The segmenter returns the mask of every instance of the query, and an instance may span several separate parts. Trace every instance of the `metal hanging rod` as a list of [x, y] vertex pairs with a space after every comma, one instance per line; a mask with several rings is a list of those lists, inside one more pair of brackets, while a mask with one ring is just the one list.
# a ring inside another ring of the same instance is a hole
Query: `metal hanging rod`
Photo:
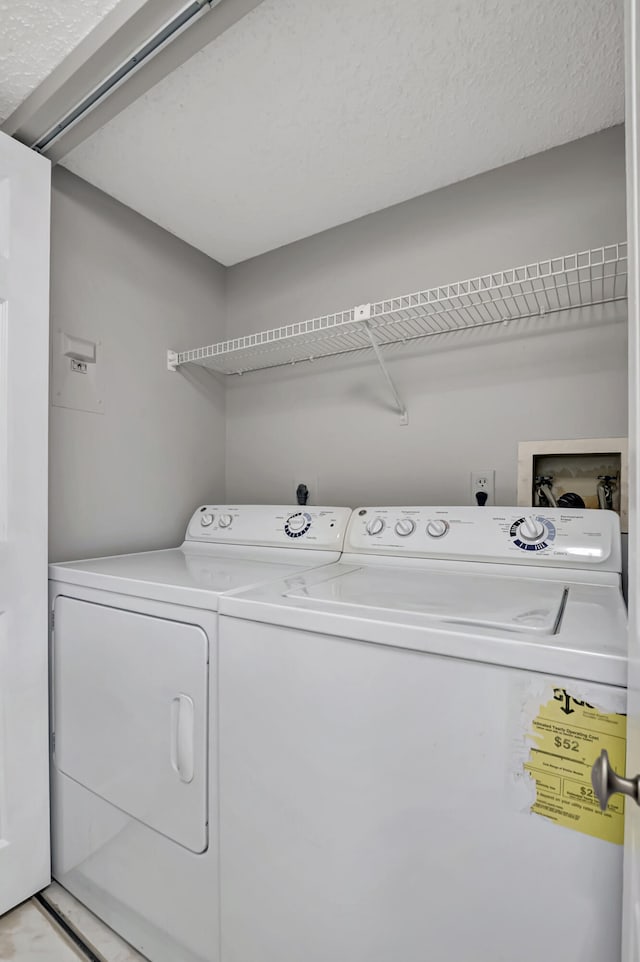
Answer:
[[133, 52], [124, 63], [111, 73], [90, 93], [81, 100], [73, 109], [68, 112], [46, 133], [30, 145], [33, 150], [42, 153], [60, 136], [94, 107], [161, 48], [205, 12], [214, 8], [222, 0], [194, 0], [189, 5], [174, 17]]

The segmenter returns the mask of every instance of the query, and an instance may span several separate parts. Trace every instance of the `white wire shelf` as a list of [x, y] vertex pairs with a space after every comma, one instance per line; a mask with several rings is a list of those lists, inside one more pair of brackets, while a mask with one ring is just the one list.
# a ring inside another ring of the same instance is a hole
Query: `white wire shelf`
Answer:
[[194, 363], [224, 374], [237, 374], [370, 349], [382, 361], [377, 348], [426, 338], [452, 332], [473, 329], [624, 300], [627, 295], [627, 244], [623, 242], [563, 256], [451, 284], [388, 299], [246, 336], [179, 353], [169, 352], [168, 363], [172, 371], [183, 364]]

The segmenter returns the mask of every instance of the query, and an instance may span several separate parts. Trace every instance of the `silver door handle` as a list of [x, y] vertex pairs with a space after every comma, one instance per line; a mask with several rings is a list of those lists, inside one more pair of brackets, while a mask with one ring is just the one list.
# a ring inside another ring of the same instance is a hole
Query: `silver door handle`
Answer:
[[633, 798], [636, 804], [640, 805], [640, 776], [630, 779], [620, 777], [610, 765], [607, 751], [603, 749], [600, 755], [593, 765], [591, 775], [592, 785], [602, 811], [606, 810], [610, 796], [619, 793]]

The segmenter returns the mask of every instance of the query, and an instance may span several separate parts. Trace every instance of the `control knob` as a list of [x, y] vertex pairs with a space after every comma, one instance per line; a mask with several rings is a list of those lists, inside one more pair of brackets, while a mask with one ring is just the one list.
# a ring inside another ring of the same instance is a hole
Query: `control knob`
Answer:
[[201, 527], [209, 527], [213, 523], [214, 519], [214, 515], [210, 513], [206, 513], [201, 516]]
[[384, 520], [379, 517], [375, 517], [370, 520], [366, 526], [366, 530], [369, 535], [375, 535], [379, 534], [384, 530], [385, 524]]
[[398, 536], [402, 537], [406, 537], [412, 534], [415, 530], [416, 526], [416, 522], [409, 518], [402, 518], [395, 524], [395, 531]]
[[428, 522], [426, 528], [426, 532], [429, 537], [436, 538], [440, 538], [447, 534], [449, 528], [449, 524], [447, 521], [440, 519], [435, 519]]
[[220, 528], [226, 528], [230, 526], [233, 520], [231, 514], [224, 514], [219, 517], [218, 522]]
[[304, 514], [298, 513], [291, 516], [287, 521], [287, 527], [292, 532], [296, 532], [300, 531], [307, 526], [307, 520]]
[[546, 533], [545, 527], [536, 517], [530, 516], [522, 521], [518, 529], [518, 534], [523, 541], [530, 542], [535, 542], [543, 538]]

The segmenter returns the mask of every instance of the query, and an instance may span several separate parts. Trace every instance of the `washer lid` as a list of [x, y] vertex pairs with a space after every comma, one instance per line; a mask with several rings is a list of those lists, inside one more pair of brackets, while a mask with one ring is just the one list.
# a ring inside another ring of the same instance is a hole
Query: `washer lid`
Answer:
[[498, 577], [486, 574], [455, 573], [368, 566], [354, 570], [335, 578], [292, 590], [284, 595], [304, 607], [327, 607], [334, 612], [375, 618], [377, 612], [411, 613], [432, 621], [526, 633], [554, 634], [559, 624], [567, 595], [567, 588], [562, 581]]
[[580, 571], [526, 569], [509, 565], [420, 560], [400, 565], [385, 564], [374, 560], [356, 565], [344, 561], [235, 594], [220, 596], [221, 632], [227, 616], [298, 630], [302, 642], [305, 632], [324, 634], [328, 638], [372, 643], [397, 648], [624, 686], [627, 673], [627, 622], [625, 605], [616, 576], [602, 572], [596, 579]]

